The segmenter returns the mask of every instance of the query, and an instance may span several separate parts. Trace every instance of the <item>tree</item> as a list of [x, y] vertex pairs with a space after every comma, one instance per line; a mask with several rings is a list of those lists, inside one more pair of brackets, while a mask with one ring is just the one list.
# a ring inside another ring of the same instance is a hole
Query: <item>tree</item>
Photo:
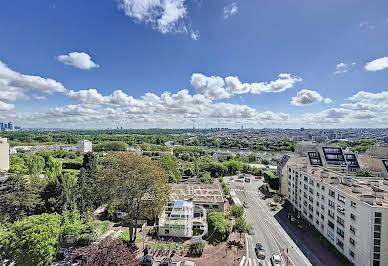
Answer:
[[217, 244], [221, 242], [226, 241], [229, 236], [232, 227], [230, 221], [226, 220], [224, 214], [221, 212], [211, 212], [208, 216], [207, 218], [209, 231], [208, 235], [208, 239], [210, 243], [214, 243]]
[[41, 215], [33, 215], [16, 222], [10, 226], [9, 231], [6, 232], [6, 238], [1, 244], [9, 255], [12, 261], [13, 261], [18, 265], [37, 266], [49, 265], [54, 259], [60, 250], [59, 241], [61, 235], [60, 220], [59, 215], [53, 214], [43, 214]]
[[46, 185], [46, 181], [36, 177], [13, 176], [9, 178], [6, 182], [6, 190], [0, 193], [0, 220], [6, 221], [13, 222], [27, 216], [39, 213], [44, 203], [41, 198], [40, 195]]
[[47, 176], [50, 181], [57, 181], [58, 179], [62, 174], [62, 164], [60, 161], [56, 160], [51, 156], [50, 155], [47, 159], [46, 167], [45, 171]]
[[234, 227], [236, 231], [240, 233], [240, 237], [241, 239], [241, 234], [244, 233], [248, 232], [249, 228], [244, 217], [242, 216], [237, 218], [236, 217]]
[[202, 242], [197, 242], [199, 243], [190, 243], [188, 247], [188, 253], [193, 255], [197, 255], [201, 256], [204, 250], [205, 246], [206, 245]]
[[181, 177], [179, 171], [179, 166], [175, 156], [174, 156], [170, 154], [165, 154], [161, 156], [159, 161], [161, 165], [167, 172], [169, 178], [169, 182], [172, 183], [180, 183], [181, 179]]
[[159, 215], [169, 196], [170, 188], [168, 184], [168, 177], [165, 171], [160, 167], [158, 163], [135, 153], [124, 152], [122, 153], [112, 153], [106, 156], [102, 162], [103, 167], [101, 168], [100, 175], [107, 190], [108, 201], [112, 202], [116, 201], [123, 207], [123, 211], [127, 214], [126, 219], [129, 224], [130, 242], [135, 242], [137, 232], [136, 228], [137, 222], [140, 217], [155, 218]]
[[63, 205], [62, 209], [65, 210], [69, 210], [71, 209], [76, 210], [76, 200], [75, 202], [76, 190], [75, 190], [77, 183], [77, 177], [68, 173], [67, 173], [62, 176], [61, 181], [62, 191]]
[[206, 184], [213, 184], [214, 180], [210, 175], [208, 172], [204, 172], [206, 173], [203, 173], [201, 177], [199, 179], [200, 182]]
[[256, 155], [253, 153], [252, 153], [248, 155], [248, 161], [251, 163], [255, 162], [257, 159]]
[[77, 256], [77, 260], [83, 265], [104, 266], [108, 265], [127, 266], [136, 266], [140, 264], [136, 258], [135, 250], [134, 248], [130, 249], [125, 244], [117, 242], [114, 240], [104, 240], [100, 242], [100, 243], [81, 248], [76, 251]]
[[233, 216], [237, 218], [242, 216], [244, 213], [244, 208], [241, 206], [236, 205], [232, 205], [230, 208], [230, 211], [232, 215]]
[[99, 201], [98, 198], [103, 196], [103, 193], [98, 193], [99, 181], [97, 167], [97, 158], [93, 153], [89, 152], [84, 155], [83, 163], [78, 177], [77, 184], [77, 203], [78, 209], [84, 216], [90, 211], [94, 210], [97, 206]]
[[26, 162], [28, 169], [30, 175], [37, 175], [41, 174], [43, 170], [45, 165], [45, 161], [43, 157], [36, 155], [31, 155], [28, 157]]
[[24, 175], [28, 173], [28, 169], [25, 163], [24, 159], [21, 158], [17, 156], [12, 156], [10, 162], [10, 167], [9, 171], [10, 173], [14, 173], [20, 175]]

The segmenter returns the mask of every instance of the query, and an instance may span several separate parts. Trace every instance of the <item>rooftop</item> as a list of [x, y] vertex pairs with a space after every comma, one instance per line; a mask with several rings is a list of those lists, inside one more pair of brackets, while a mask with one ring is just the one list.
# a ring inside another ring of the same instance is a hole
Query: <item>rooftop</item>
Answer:
[[328, 184], [357, 199], [365, 202], [371, 205], [377, 206], [388, 207], [388, 181], [386, 178], [385, 180], [369, 178], [357, 178], [351, 177], [326, 169], [322, 167], [314, 166], [304, 166], [302, 167], [298, 166], [297, 168], [306, 173], [310, 176], [312, 176]]
[[224, 202], [224, 198], [221, 191], [219, 184], [173, 184], [172, 187], [172, 191], [170, 197], [170, 201], [184, 201], [191, 200], [194, 202]]

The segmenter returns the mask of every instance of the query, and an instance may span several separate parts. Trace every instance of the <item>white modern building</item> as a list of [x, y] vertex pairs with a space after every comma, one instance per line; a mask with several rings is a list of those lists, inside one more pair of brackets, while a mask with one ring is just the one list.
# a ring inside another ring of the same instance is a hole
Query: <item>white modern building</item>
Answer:
[[92, 152], [92, 142], [88, 140], [81, 140], [77, 142], [77, 151], [79, 151], [83, 153]]
[[[343, 171], [334, 171], [319, 164], [315, 165], [307, 164], [288, 164], [287, 169], [287, 198], [297, 212], [320, 232], [332, 245], [355, 265], [381, 266], [388, 265], [388, 178], [363, 179], [351, 177], [348, 173], [340, 173]], [[338, 154], [338, 150], [328, 150], [329, 154]]]
[[9, 162], [10, 164], [9, 157], [9, 145], [7, 141], [7, 138], [0, 138], [0, 171], [8, 171], [9, 169]]
[[159, 236], [181, 237], [190, 238], [194, 236], [194, 229], [205, 233], [207, 230], [206, 215], [211, 212], [224, 212], [224, 198], [220, 186], [217, 184], [173, 184], [169, 202], [168, 202], [159, 218], [158, 229]]

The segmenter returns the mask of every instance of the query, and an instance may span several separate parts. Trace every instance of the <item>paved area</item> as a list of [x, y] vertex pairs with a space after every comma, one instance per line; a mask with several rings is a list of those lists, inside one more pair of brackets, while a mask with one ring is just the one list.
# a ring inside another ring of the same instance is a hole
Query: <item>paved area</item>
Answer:
[[[230, 186], [237, 196], [241, 203], [247, 202], [249, 207], [245, 209], [245, 214], [248, 225], [252, 227], [254, 234], [248, 235], [247, 239], [248, 243], [247, 247], [248, 249], [247, 256], [243, 265], [250, 266], [255, 266], [260, 264], [267, 266], [271, 265], [270, 258], [273, 254], [282, 254], [286, 259], [289, 258], [284, 264], [300, 266], [307, 265], [312, 265], [303, 253], [274, 217], [274, 213], [267, 204], [267, 201], [263, 200], [259, 187], [264, 183], [260, 180], [252, 180], [250, 183], [230, 181]], [[261, 242], [266, 250], [266, 258], [263, 260], [258, 259], [253, 248], [257, 242]]]

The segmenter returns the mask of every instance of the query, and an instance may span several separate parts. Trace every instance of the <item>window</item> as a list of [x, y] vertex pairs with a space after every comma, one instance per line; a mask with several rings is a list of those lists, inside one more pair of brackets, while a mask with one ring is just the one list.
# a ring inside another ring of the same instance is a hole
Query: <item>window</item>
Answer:
[[324, 191], [325, 190], [325, 186], [323, 184], [322, 186], [322, 190]]
[[343, 227], [344, 225], [344, 220], [340, 217], [337, 216], [337, 220], [338, 224], [342, 225]]
[[373, 258], [377, 260], [380, 259], [380, 254], [378, 253], [374, 253]]
[[345, 203], [345, 197], [341, 195], [338, 194], [338, 201], [343, 202], [341, 203]]
[[355, 243], [354, 239], [350, 237], [349, 241], [352, 246], [356, 245], [355, 244]]
[[310, 185], [314, 185], [314, 182], [311, 178], [309, 182]]
[[354, 257], [354, 252], [351, 250], [349, 250], [349, 254], [353, 259]]
[[381, 219], [382, 215], [382, 214], [378, 212], [375, 212], [375, 217], [380, 217]]
[[374, 220], [375, 224], [381, 224], [381, 218], [375, 218], [375, 222]]
[[319, 189], [320, 185], [319, 182], [318, 184], [317, 182], [316, 185]]
[[329, 206], [333, 208], [335, 208], [335, 203], [333, 201], [329, 200]]
[[350, 217], [354, 222], [356, 220], [356, 216], [355, 215], [351, 213], [350, 216]]
[[374, 245], [380, 246], [381, 242], [380, 239], [374, 239]]
[[351, 207], [356, 208], [356, 203], [352, 201], [351, 202]]
[[380, 266], [380, 261], [377, 260], [373, 260], [373, 266]]
[[342, 250], [343, 248], [343, 242], [341, 240], [337, 239], [336, 243]]
[[344, 215], [345, 213], [345, 208], [339, 206], [338, 205], [337, 210], [339, 213]]
[[165, 234], [169, 235], [167, 234], [169, 234], [169, 229], [165, 229]]
[[337, 227], [337, 234], [343, 238], [344, 237], [344, 233], [342, 229], [341, 231], [341, 229]]
[[325, 215], [321, 214], [321, 219], [324, 220], [324, 216]]
[[355, 230], [356, 231], [354, 226], [350, 225], [350, 231], [354, 234], [355, 234]]
[[329, 196], [330, 196], [334, 198], [335, 198], [335, 192], [331, 190], [329, 190]]
[[328, 215], [332, 218], [334, 219], [334, 212], [329, 209], [328, 211]]
[[328, 226], [333, 229], [334, 229], [334, 225], [329, 219], [328, 224]]
[[381, 248], [378, 246], [374, 246], [374, 252], [380, 252]]
[[374, 234], [374, 238], [381, 238], [381, 233], [375, 232]]
[[374, 225], [374, 231], [382, 232], [381, 231], [381, 225]]
[[306, 176], [304, 176], [304, 181], [308, 182], [306, 181], [308, 181], [308, 177]]

